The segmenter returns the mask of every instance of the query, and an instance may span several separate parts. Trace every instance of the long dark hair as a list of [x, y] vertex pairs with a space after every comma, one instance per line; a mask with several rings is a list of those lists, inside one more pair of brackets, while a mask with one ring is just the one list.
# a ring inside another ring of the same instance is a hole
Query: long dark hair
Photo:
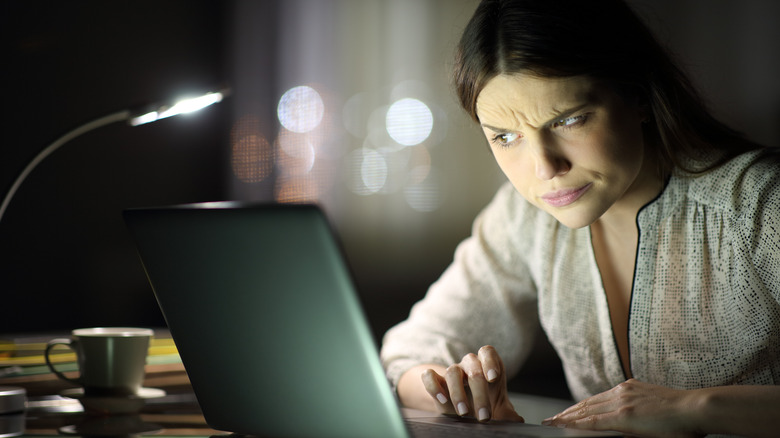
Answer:
[[461, 105], [472, 118], [477, 121], [476, 104], [479, 93], [492, 78], [501, 74], [528, 73], [544, 77], [587, 76], [606, 84], [622, 96], [648, 108], [651, 119], [645, 126], [645, 134], [657, 147], [658, 160], [664, 172], [676, 168], [695, 173], [703, 172], [718, 166], [741, 152], [761, 147], [744, 139], [741, 135], [713, 117], [689, 80], [634, 12], [621, 0], [482, 0], [467, 26], [456, 51], [453, 80]]

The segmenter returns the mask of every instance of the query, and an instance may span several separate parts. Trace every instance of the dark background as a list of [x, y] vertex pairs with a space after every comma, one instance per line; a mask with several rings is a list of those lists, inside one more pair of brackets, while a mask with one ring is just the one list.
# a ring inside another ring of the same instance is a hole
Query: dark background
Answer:
[[[164, 325], [122, 222], [121, 211], [126, 207], [223, 199], [227, 197], [224, 169], [225, 126], [229, 119], [229, 106], [217, 106], [205, 111], [133, 128], [121, 122], [103, 127], [71, 141], [40, 164], [20, 187], [0, 224], [0, 289], [2, 293], [0, 332], [39, 331], [101, 325]], [[182, 94], [205, 92], [227, 80], [225, 53], [225, 3], [213, 1], [54, 2], [46, 1], [3, 1], [2, 5], [3, 71], [7, 99], [3, 109], [2, 150], [0, 154], [0, 185], [4, 193], [28, 161], [47, 145], [74, 128], [109, 113], [174, 98]]]
[[[0, 223], [0, 332], [9, 336], [24, 333], [45, 333], [89, 326], [165, 326], [120, 215], [124, 208], [230, 199], [270, 200], [273, 192], [265, 182], [250, 186], [237, 182], [230, 171], [230, 130], [247, 103], [261, 107], [260, 116], [268, 126], [274, 125], [273, 104], [287, 85], [281, 71], [272, 66], [293, 55], [281, 49], [280, 27], [295, 24], [281, 20], [282, 2], [179, 0], [151, 1], [37, 1], [5, 0], [0, 3], [0, 30], [2, 37], [3, 118], [0, 148], [0, 191], [5, 191], [30, 159], [58, 137], [84, 123], [118, 110], [233, 85], [234, 97], [200, 112], [134, 128], [118, 122], [73, 140], [42, 163], [25, 181]], [[386, 329], [403, 318], [450, 261], [456, 244], [469, 233], [471, 220], [501, 181], [495, 178], [480, 187], [480, 171], [497, 172], [485, 151], [475, 160], [467, 154], [479, 133], [464, 139], [451, 128], [445, 162], [458, 196], [450, 196], [439, 213], [410, 212], [404, 221], [379, 220], [359, 212], [374, 209], [383, 201], [343, 194], [331, 209], [377, 340]], [[780, 38], [776, 24], [779, 2], [769, 1], [687, 1], [632, 2], [681, 58], [720, 116], [762, 143], [780, 144]], [[542, 336], [536, 361], [526, 366], [529, 377], [520, 388], [552, 395], [566, 395], [560, 385], [539, 389], [548, 380], [560, 381], [560, 368]], [[430, 0], [427, 17], [447, 33], [441, 39], [453, 39], [477, 3], [472, 1], [445, 2]], [[345, 77], [370, 79], [370, 68], [358, 64], [328, 66], [332, 78], [343, 68]], [[404, 27], [390, 22], [382, 26], [388, 45]], [[441, 23], [442, 7], [458, 8], [456, 24]], [[340, 28], [337, 18], [321, 14], [308, 19]], [[450, 53], [443, 49], [431, 63], [444, 65]], [[450, 119], [470, 128], [455, 108]], [[314, 3], [301, 0], [300, 5], [302, 18]], [[381, 60], [385, 52], [373, 51], [363, 59]], [[439, 97], [448, 111], [453, 108], [450, 96]], [[374, 1], [374, 9], [381, 12], [390, 2]], [[254, 76], [250, 82], [244, 77], [251, 68]], [[237, 29], [252, 29], [251, 37]]]

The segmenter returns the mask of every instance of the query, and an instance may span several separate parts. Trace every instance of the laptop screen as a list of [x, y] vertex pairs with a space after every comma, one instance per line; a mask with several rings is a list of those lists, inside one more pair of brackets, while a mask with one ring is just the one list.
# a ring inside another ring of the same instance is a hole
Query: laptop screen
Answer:
[[407, 436], [400, 412], [382, 369], [371, 333], [363, 314], [342, 254], [323, 213], [317, 207], [296, 205], [238, 205], [230, 202], [172, 207], [127, 210], [124, 215], [157, 300], [174, 339], [206, 419], [211, 427], [236, 433], [275, 436], [373, 436]]

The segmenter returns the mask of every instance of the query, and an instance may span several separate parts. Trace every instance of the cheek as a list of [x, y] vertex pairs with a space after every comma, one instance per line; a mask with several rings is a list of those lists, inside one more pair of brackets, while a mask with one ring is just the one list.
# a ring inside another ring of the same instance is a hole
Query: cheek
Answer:
[[641, 166], [643, 155], [643, 141], [641, 130], [627, 129], [621, 129], [617, 127], [609, 127], [605, 129], [592, 131], [579, 150], [583, 159], [590, 161], [597, 167], [604, 168], [609, 168], [613, 171], [623, 171], [632, 174]]
[[494, 151], [494, 157], [499, 167], [516, 189], [520, 193], [527, 199], [530, 198], [528, 194], [534, 178], [534, 171], [531, 160], [523, 155], [525, 155], [521, 149], [516, 149], [505, 151]]
[[642, 166], [644, 155], [644, 144], [643, 137], [640, 130], [625, 130], [612, 139], [611, 157], [615, 164], [625, 169], [629, 173], [636, 174]]
[[618, 116], [613, 120], [607, 132], [612, 132], [610, 141], [612, 145], [611, 153], [615, 160], [621, 162], [628, 167], [633, 163], [641, 163], [644, 153], [644, 138], [641, 125], [641, 119], [630, 110], [626, 110], [621, 112], [617, 112]]
[[512, 176], [515, 172], [515, 170], [519, 164], [517, 159], [510, 153], [502, 151], [498, 151], [494, 150], [493, 155], [496, 162], [506, 177], [512, 180]]

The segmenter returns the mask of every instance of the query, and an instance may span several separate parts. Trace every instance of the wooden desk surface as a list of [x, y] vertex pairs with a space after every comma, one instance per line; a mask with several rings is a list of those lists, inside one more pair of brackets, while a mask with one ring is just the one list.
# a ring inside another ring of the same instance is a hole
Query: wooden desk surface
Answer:
[[[78, 400], [59, 396], [61, 391], [74, 387], [74, 385], [60, 379], [52, 373], [13, 377], [0, 378], [0, 386], [13, 386], [26, 388], [28, 397], [28, 408], [25, 414], [25, 435], [59, 435], [61, 430], [90, 431], [95, 428], [99, 430], [112, 430], [125, 427], [141, 431], [140, 435], [147, 434], [158, 436], [206, 436], [227, 434], [209, 428], [204, 419], [195, 397], [189, 380], [182, 363], [147, 365], [144, 387], [164, 389], [167, 393], [164, 397], [146, 400], [145, 404], [138, 415], [111, 416], [85, 413]], [[76, 372], [64, 374], [76, 376]], [[68, 426], [78, 426], [69, 429]], [[86, 435], [91, 433], [79, 433]]]

